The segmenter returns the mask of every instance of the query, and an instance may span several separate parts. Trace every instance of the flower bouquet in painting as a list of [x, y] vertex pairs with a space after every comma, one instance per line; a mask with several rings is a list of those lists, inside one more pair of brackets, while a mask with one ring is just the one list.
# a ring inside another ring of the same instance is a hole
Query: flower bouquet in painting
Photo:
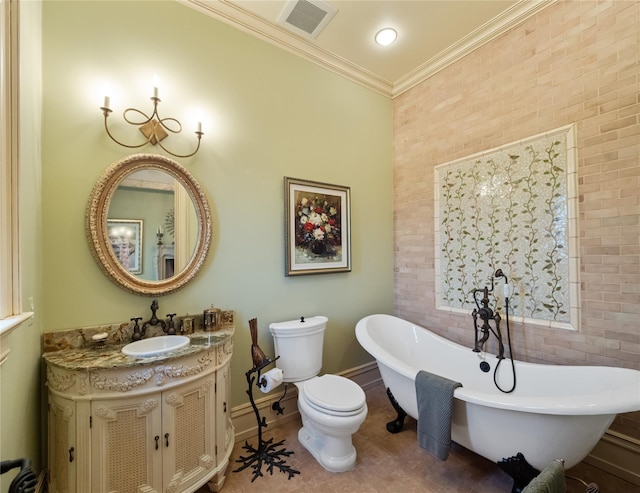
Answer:
[[285, 176], [286, 258], [285, 276], [296, 275], [343, 272], [351, 271], [350, 222], [350, 188], [348, 187], [293, 178]]
[[306, 192], [297, 192], [295, 211], [295, 245], [300, 248], [305, 249], [310, 256], [333, 256], [336, 252], [336, 247], [341, 246], [341, 224], [340, 197], [336, 196], [313, 194]]

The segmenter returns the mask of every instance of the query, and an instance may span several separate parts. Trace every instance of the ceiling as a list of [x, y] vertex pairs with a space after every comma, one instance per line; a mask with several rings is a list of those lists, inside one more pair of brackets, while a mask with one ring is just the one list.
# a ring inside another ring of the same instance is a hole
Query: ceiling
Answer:
[[[336, 13], [315, 38], [295, 33], [277, 20], [286, 5], [299, 0], [179, 0], [184, 4], [316, 63], [390, 97], [395, 97], [493, 38], [518, 24], [556, 0], [320, 0], [338, 9]], [[388, 47], [377, 46], [374, 35], [383, 27], [392, 27], [399, 33], [396, 42]]]

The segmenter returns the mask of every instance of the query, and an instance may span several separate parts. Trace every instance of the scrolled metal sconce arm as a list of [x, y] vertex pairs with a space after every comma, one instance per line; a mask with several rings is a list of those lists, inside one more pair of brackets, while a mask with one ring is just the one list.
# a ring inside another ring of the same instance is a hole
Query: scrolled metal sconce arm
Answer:
[[[168, 132], [176, 134], [182, 132], [182, 124], [174, 117], [160, 118], [158, 111], [158, 104], [161, 100], [155, 95], [150, 98], [153, 102], [153, 113], [149, 117], [142, 111], [135, 108], [128, 108], [123, 111], [123, 119], [131, 125], [137, 126], [142, 134], [146, 137], [145, 141], [139, 144], [135, 145], [126, 144], [117, 139], [110, 131], [108, 125], [108, 118], [112, 110], [108, 106], [109, 99], [105, 97], [105, 106], [100, 107], [104, 116], [104, 124], [106, 132], [111, 139], [118, 144], [124, 147], [131, 148], [139, 148], [150, 143], [154, 145], [158, 145], [166, 152], [175, 157], [186, 158], [193, 156], [198, 152], [203, 134], [200, 123], [198, 123], [198, 128], [195, 133], [197, 137], [197, 145], [193, 152], [186, 154], [178, 154], [171, 151], [162, 145], [161, 141], [168, 136]], [[128, 117], [128, 113], [136, 113], [144, 117], [143, 121], [137, 122]], [[175, 124], [177, 128], [172, 128], [170, 124]]]

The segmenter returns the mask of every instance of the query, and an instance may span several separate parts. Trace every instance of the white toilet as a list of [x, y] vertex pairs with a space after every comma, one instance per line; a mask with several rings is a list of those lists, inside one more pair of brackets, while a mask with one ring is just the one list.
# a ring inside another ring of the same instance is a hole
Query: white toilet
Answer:
[[298, 409], [301, 415], [303, 426], [298, 433], [299, 440], [303, 445], [326, 470], [333, 472], [344, 472], [353, 468], [356, 460], [356, 452], [352, 442], [352, 434], [356, 432], [364, 421], [368, 410], [364, 391], [358, 384], [344, 377], [333, 375], [318, 376], [322, 365], [323, 339], [328, 318], [323, 316], [316, 316], [310, 318], [269, 324], [270, 330], [274, 339], [276, 364], [283, 372], [284, 382], [293, 382], [298, 388]]

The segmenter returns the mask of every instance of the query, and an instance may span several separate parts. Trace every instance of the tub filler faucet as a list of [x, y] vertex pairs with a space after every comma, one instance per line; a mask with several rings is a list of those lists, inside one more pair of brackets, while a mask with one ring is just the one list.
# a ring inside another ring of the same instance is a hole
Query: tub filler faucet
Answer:
[[[509, 306], [510, 288], [507, 277], [501, 269], [497, 269], [491, 279], [491, 288], [485, 287], [481, 289], [473, 289], [473, 296], [476, 307], [472, 310], [472, 315], [474, 323], [475, 341], [473, 351], [479, 353], [483, 351], [483, 349], [491, 334], [495, 336], [498, 342], [497, 364], [495, 366], [493, 373], [493, 378], [495, 386], [503, 393], [510, 393], [514, 391], [516, 387], [516, 371], [510, 335], [509, 316]], [[512, 379], [512, 386], [508, 389], [504, 388], [498, 381], [498, 369], [501, 363], [505, 358], [505, 349], [500, 324], [502, 318], [499, 313], [493, 311], [489, 306], [489, 292], [493, 292], [494, 288], [494, 279], [504, 279], [504, 307], [505, 311], [507, 343], [509, 348], [509, 358], [511, 361]], [[489, 363], [483, 359], [480, 364], [480, 370], [486, 373], [491, 369]], [[478, 301], [478, 292], [483, 294], [482, 299]], [[490, 322], [493, 321], [493, 328]]]
[[[485, 287], [482, 289], [474, 289], [473, 295], [476, 306], [472, 312], [472, 316], [474, 321], [475, 341], [473, 352], [481, 352], [489, 337], [492, 332], [498, 341], [498, 359], [504, 359], [504, 347], [500, 325], [501, 317], [499, 313], [493, 311], [489, 306], [489, 288]], [[478, 302], [478, 293], [483, 293], [483, 298]], [[489, 320], [493, 320], [495, 329], [490, 325]], [[493, 291], [493, 278], [492, 285], [491, 291]], [[479, 326], [479, 320], [482, 322]]]

